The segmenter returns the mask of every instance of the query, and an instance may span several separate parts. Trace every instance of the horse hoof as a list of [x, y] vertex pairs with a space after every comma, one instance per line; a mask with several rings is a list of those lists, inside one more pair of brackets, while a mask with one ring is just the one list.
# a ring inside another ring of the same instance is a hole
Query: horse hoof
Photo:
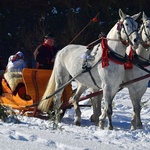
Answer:
[[143, 126], [137, 126], [137, 129], [143, 129]]
[[137, 129], [143, 129], [143, 127], [142, 123], [138, 123], [140, 124], [137, 124]]
[[132, 131], [137, 129], [136, 128], [135, 126], [131, 126], [130, 130]]
[[113, 130], [113, 128], [114, 127], [110, 126], [109, 125], [108, 130]]
[[91, 122], [95, 122], [95, 118], [94, 115], [91, 115], [90, 120]]
[[81, 123], [77, 121], [78, 122], [73, 123], [77, 126], [81, 126]]
[[74, 124], [78, 126], [82, 125], [81, 124], [81, 118], [79, 117], [75, 117], [74, 120]]
[[104, 120], [100, 120], [99, 123], [99, 127], [102, 129], [104, 129], [105, 121]]
[[135, 128], [135, 126], [131, 126], [130, 130], [132, 131], [138, 129], [142, 129], [143, 127], [141, 124], [140, 126], [136, 126]]

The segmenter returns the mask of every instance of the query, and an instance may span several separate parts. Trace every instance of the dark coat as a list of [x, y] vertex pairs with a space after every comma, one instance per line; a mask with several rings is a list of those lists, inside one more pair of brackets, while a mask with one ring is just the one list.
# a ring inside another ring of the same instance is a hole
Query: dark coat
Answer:
[[56, 54], [58, 51], [58, 49], [57, 48], [53, 46], [54, 47], [47, 46], [49, 45], [41, 44], [43, 45], [39, 45], [36, 50], [38, 51], [37, 55], [35, 59], [37, 60], [35, 61], [39, 63], [39, 67], [37, 68], [42, 69], [53, 69], [54, 61]]

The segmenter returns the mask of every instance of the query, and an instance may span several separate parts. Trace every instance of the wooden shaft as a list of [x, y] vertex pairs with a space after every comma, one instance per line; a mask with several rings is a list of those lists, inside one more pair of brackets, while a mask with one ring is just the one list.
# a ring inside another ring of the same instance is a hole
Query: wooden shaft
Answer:
[[[80, 32], [75, 36], [69, 44], [71, 44], [83, 31], [93, 22], [93, 18]], [[94, 17], [95, 19], [99, 14], [99, 13]]]

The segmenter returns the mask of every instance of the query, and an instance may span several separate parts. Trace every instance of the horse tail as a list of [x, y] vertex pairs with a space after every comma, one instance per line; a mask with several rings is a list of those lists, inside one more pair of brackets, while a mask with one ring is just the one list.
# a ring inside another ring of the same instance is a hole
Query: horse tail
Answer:
[[43, 112], [48, 112], [50, 107], [52, 104], [54, 96], [50, 97], [52, 98], [46, 99], [45, 98], [55, 91], [56, 84], [55, 83], [55, 73], [56, 75], [55, 68], [52, 72], [52, 74], [49, 80], [48, 84], [44, 93], [42, 97], [42, 99], [39, 104], [38, 107], [38, 109], [42, 111]]

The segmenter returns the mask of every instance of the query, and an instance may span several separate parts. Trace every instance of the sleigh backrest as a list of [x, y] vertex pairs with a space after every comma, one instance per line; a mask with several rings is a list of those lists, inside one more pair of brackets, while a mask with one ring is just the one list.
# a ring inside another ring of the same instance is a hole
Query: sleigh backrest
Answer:
[[23, 78], [26, 89], [26, 94], [31, 96], [31, 97], [33, 101], [33, 103], [35, 103], [39, 101], [43, 95], [44, 92], [46, 88], [47, 84], [52, 72], [52, 70], [35, 69], [31, 69], [25, 68], [22, 73], [23, 73]]

